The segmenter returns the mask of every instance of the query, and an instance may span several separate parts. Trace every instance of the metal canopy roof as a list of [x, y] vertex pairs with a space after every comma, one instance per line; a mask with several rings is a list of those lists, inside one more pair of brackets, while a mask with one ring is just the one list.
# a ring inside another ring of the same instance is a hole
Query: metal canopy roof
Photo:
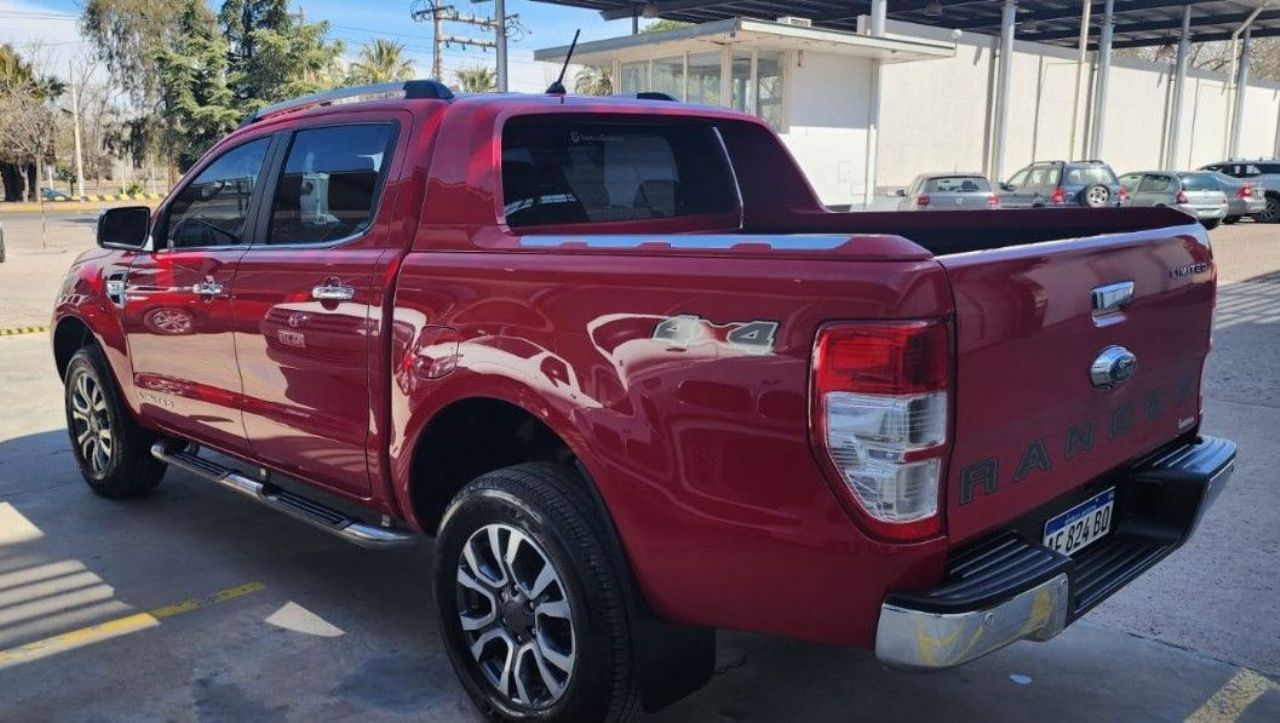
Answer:
[[[648, 16], [697, 23], [740, 17], [772, 20], [785, 15], [812, 19], [815, 27], [855, 31], [858, 16], [870, 13], [870, 0], [536, 0], [540, 2], [598, 10], [608, 19], [628, 18], [650, 6]], [[1181, 24], [1182, 7], [1190, 4], [1193, 42], [1227, 40], [1252, 12], [1267, 4], [1265, 0], [1216, 0], [1193, 2], [1182, 0], [1114, 0], [1114, 47], [1137, 47], [1176, 43]], [[995, 35], [999, 33], [1002, 0], [887, 0], [888, 18], [918, 24]], [[1081, 0], [1018, 0], [1018, 39], [1072, 47], [1078, 42]], [[1280, 3], [1262, 10], [1252, 25], [1252, 37], [1280, 36]], [[1091, 12], [1091, 46], [1097, 41], [1105, 3], [1094, 0]]]

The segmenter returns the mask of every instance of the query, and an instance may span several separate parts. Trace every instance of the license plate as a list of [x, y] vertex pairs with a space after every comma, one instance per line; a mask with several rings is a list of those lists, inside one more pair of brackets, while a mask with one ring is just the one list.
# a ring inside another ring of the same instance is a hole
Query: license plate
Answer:
[[1043, 545], [1063, 554], [1071, 555], [1100, 540], [1110, 531], [1115, 499], [1115, 488], [1111, 488], [1086, 500], [1066, 511], [1050, 519], [1045, 525], [1043, 537]]

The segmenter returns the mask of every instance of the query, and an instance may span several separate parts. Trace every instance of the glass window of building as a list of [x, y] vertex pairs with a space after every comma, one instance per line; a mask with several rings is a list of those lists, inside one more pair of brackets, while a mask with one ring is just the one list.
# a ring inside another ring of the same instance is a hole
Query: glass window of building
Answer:
[[721, 105], [721, 54], [717, 52], [707, 53], [689, 54], [688, 59], [688, 95], [687, 100], [690, 102], [717, 105]]
[[740, 111], [755, 113], [754, 90], [751, 86], [751, 70], [753, 53], [749, 50], [735, 50], [732, 55], [731, 68], [731, 107]]
[[654, 59], [652, 69], [652, 91], [664, 93], [678, 99], [684, 100], [684, 59], [682, 55], [672, 58]]
[[757, 55], [756, 84], [757, 114], [776, 130], [780, 131], [784, 130], [783, 80], [783, 53], [771, 51], [759, 51]]
[[648, 66], [647, 60], [638, 62], [624, 63], [620, 66], [618, 89], [619, 94], [634, 94], [648, 90], [647, 76]]

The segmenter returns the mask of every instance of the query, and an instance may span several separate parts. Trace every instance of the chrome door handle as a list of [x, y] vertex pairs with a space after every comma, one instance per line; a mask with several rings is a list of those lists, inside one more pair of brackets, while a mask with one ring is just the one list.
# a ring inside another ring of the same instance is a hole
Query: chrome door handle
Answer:
[[348, 301], [353, 299], [355, 295], [355, 288], [330, 282], [325, 284], [315, 286], [312, 290], [312, 298], [316, 300], [327, 301]]
[[210, 279], [194, 284], [192, 288], [193, 293], [200, 296], [218, 296], [223, 294], [224, 290], [223, 285], [215, 281]]

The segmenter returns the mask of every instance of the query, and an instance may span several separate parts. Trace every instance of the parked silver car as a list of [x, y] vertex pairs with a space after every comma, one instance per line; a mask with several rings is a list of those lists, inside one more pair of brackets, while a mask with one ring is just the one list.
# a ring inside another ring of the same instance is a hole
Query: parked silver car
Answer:
[[1250, 160], [1235, 159], [1203, 166], [1200, 170], [1221, 172], [1262, 188], [1266, 202], [1264, 210], [1255, 215], [1255, 220], [1262, 222], [1280, 222], [1280, 158]]
[[958, 210], [999, 209], [1001, 199], [993, 190], [990, 181], [980, 173], [928, 173], [917, 176], [906, 189], [899, 189], [897, 194], [900, 198], [898, 210]]
[[1127, 174], [1120, 178], [1121, 185], [1130, 190], [1128, 205], [1138, 207], [1162, 206], [1176, 208], [1196, 218], [1208, 229], [1216, 228], [1227, 215], [1228, 203], [1221, 182], [1211, 174], [1204, 172], [1143, 171]]
[[1251, 182], [1247, 179], [1236, 178], [1219, 172], [1208, 172], [1221, 183], [1228, 200], [1228, 212], [1222, 223], [1231, 224], [1243, 217], [1253, 217], [1256, 221], [1258, 216], [1265, 211], [1267, 204], [1265, 192], [1262, 184]]

